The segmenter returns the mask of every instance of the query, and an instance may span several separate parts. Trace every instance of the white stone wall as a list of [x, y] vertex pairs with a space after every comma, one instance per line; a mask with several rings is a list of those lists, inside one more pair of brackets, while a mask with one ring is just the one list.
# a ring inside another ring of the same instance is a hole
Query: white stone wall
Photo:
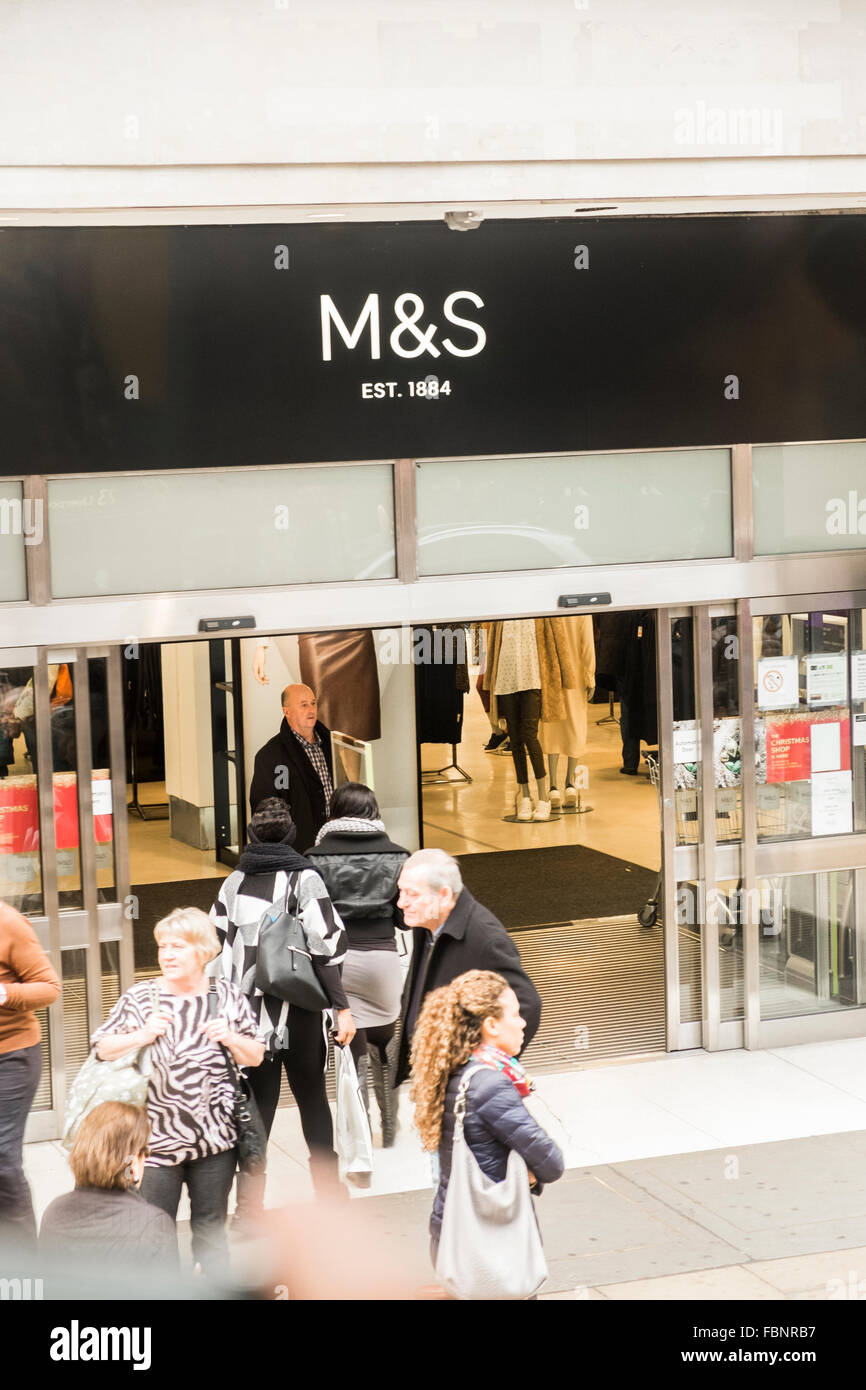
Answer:
[[398, 0], [5, 0], [0, 7], [0, 166], [344, 165], [810, 156], [866, 154], [866, 0]]

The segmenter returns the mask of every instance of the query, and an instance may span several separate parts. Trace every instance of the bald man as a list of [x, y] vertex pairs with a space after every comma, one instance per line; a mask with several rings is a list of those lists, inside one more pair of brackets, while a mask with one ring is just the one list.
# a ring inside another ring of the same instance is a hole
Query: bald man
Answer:
[[302, 854], [313, 845], [318, 831], [327, 819], [333, 790], [332, 779], [333, 772], [330, 731], [318, 719], [317, 699], [313, 690], [305, 685], [291, 684], [282, 693], [283, 721], [277, 734], [264, 745], [256, 755], [250, 794], [251, 810], [253, 814], [261, 801], [276, 796], [288, 803], [297, 830], [294, 848]]

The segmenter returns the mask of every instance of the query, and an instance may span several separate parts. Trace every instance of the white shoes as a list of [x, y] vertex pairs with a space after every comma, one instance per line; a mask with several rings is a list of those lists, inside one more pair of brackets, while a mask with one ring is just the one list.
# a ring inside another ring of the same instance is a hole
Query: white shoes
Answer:
[[562, 795], [557, 788], [551, 788], [549, 794], [549, 799], [551, 806], [558, 808], [562, 803]]
[[551, 816], [551, 801], [539, 801], [532, 816], [533, 821], [542, 821], [549, 820]]
[[564, 804], [567, 806], [573, 806], [577, 804], [577, 792], [574, 786], [569, 785], [565, 787], [564, 798]]
[[528, 798], [518, 797], [516, 804], [516, 819], [519, 821], [530, 821], [534, 818], [532, 801]]

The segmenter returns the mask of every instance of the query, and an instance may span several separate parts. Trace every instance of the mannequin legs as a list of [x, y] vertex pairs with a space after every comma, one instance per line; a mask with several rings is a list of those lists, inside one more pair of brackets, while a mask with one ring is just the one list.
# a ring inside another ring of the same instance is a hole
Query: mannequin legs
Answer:
[[[559, 754], [548, 754], [548, 761], [550, 790], [558, 789], [558, 770]], [[578, 757], [568, 756], [565, 782], [565, 786], [574, 786], [576, 773], [580, 762]]]
[[547, 780], [543, 753], [537, 736], [541, 710], [541, 690], [529, 690], [498, 696], [499, 710], [505, 718], [517, 780], [521, 787], [528, 785], [527, 755], [531, 763], [534, 776], [539, 785], [543, 782], [546, 794]]
[[576, 803], [575, 780], [580, 762], [579, 758], [575, 756], [568, 756], [566, 763], [566, 772], [564, 788], [559, 789], [558, 776], [559, 754], [548, 754], [549, 779], [550, 783], [550, 799], [553, 805], [558, 805], [564, 800], [564, 805], [572, 805]]

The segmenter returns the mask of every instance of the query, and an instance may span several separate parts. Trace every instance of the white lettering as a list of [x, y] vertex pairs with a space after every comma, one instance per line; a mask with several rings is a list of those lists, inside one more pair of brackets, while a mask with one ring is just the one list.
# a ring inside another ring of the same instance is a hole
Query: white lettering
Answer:
[[131, 1361], [135, 1371], [149, 1370], [152, 1363], [152, 1330], [148, 1327], [80, 1327], [78, 1320], [73, 1319], [69, 1327], [55, 1327], [51, 1333], [50, 1358], [56, 1361]]
[[380, 340], [379, 302], [378, 294], [372, 292], [367, 298], [353, 329], [349, 330], [343, 321], [330, 295], [320, 295], [321, 313], [322, 351], [324, 361], [332, 361], [331, 340], [331, 323], [333, 322], [345, 345], [351, 350], [357, 346], [365, 325], [369, 319], [371, 355], [372, 359], [377, 360], [381, 357]]
[[443, 306], [444, 317], [457, 326], [467, 328], [475, 334], [476, 340], [474, 347], [466, 349], [458, 348], [450, 338], [443, 338], [443, 345], [453, 356], [466, 357], [476, 355], [482, 351], [486, 343], [486, 334], [484, 329], [475, 321], [458, 316], [453, 310], [455, 302], [460, 299], [466, 299], [477, 308], [484, 308], [482, 299], [472, 291], [456, 291], [448, 295]]

